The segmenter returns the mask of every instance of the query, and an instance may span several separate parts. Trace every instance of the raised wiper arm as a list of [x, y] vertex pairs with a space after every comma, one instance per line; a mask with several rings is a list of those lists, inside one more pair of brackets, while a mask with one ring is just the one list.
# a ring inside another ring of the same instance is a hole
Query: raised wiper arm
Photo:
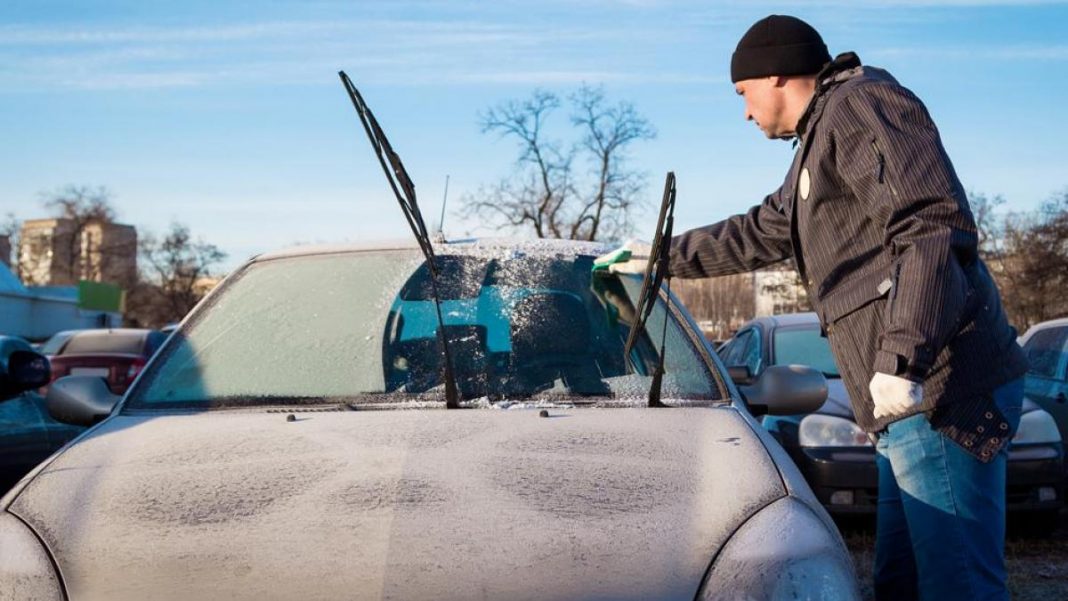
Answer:
[[[673, 215], [676, 193], [675, 174], [668, 171], [655, 234], [645, 271], [637, 305], [635, 309], [636, 318], [624, 347], [625, 356], [630, 358], [632, 350], [642, 332], [645, 331], [646, 323], [654, 307], [662, 284], [667, 276], [673, 225]], [[665, 319], [658, 362], [649, 391], [649, 407], [665, 406], [660, 401], [662, 382], [664, 371], [664, 356], [668, 315], [665, 314]]]
[[415, 188], [399, 156], [392, 148], [373, 114], [354, 85], [344, 71], [339, 71], [339, 76], [354, 106], [391, 187], [426, 259], [430, 273], [431, 287], [437, 313], [439, 337], [443, 353], [444, 365], [446, 407], [451, 408], [459, 408], [459, 396], [444, 326], [441, 303], [436, 282], [438, 272], [433, 249], [428, 232], [416, 200]]

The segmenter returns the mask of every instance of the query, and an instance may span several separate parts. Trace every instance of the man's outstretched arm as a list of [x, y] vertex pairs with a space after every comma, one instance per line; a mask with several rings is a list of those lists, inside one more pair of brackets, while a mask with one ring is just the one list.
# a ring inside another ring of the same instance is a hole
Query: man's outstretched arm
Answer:
[[672, 277], [699, 278], [726, 275], [750, 271], [785, 260], [792, 256], [789, 219], [780, 209], [781, 188], [770, 195], [759, 205], [752, 208], [745, 214], [733, 216], [717, 223], [687, 231], [672, 238], [669, 270]]

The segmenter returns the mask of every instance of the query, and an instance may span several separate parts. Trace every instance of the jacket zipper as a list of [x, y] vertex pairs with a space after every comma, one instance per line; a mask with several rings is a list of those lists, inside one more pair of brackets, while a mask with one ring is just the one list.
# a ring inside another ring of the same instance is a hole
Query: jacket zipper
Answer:
[[878, 163], [877, 180], [879, 184], [886, 184], [888, 187], [893, 197], [897, 197], [897, 193], [893, 185], [886, 176], [886, 161], [885, 156], [878, 145], [877, 141], [873, 139], [871, 143], [877, 159]]

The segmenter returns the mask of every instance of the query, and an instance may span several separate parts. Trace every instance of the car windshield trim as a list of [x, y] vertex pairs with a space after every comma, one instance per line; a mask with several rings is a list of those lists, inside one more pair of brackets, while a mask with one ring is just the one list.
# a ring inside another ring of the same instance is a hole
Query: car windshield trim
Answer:
[[[215, 398], [209, 401], [174, 401], [140, 405], [121, 412], [130, 415], [180, 411], [193, 413], [209, 411], [241, 409], [293, 410], [297, 412], [311, 408], [332, 408], [338, 411], [384, 409], [445, 409], [440, 400], [441, 392], [412, 394], [386, 393], [370, 393], [363, 395], [339, 397], [304, 397], [292, 396], [262, 397], [242, 396]], [[555, 392], [495, 399], [481, 398], [460, 401], [459, 408], [475, 409], [570, 408], [588, 407], [605, 408], [631, 408], [647, 406], [647, 402], [632, 395], [583, 395]], [[715, 394], [689, 394], [686, 398], [668, 399], [673, 407], [702, 406], [718, 406], [732, 402]]]

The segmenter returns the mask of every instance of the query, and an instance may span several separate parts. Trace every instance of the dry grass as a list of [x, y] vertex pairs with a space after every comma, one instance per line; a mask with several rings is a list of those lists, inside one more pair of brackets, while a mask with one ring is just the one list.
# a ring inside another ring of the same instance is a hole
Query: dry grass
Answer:
[[[1047, 601], [1068, 599], [1068, 511], [1061, 513], [1060, 527], [1052, 532], [1033, 532], [1024, 521], [1010, 521], [1008, 539], [1006, 543], [1006, 556], [1011, 596], [1014, 601]], [[861, 588], [862, 597], [867, 600], [874, 599], [872, 584], [872, 567], [874, 555], [874, 520], [857, 521], [839, 522], [845, 542], [852, 554]]]

